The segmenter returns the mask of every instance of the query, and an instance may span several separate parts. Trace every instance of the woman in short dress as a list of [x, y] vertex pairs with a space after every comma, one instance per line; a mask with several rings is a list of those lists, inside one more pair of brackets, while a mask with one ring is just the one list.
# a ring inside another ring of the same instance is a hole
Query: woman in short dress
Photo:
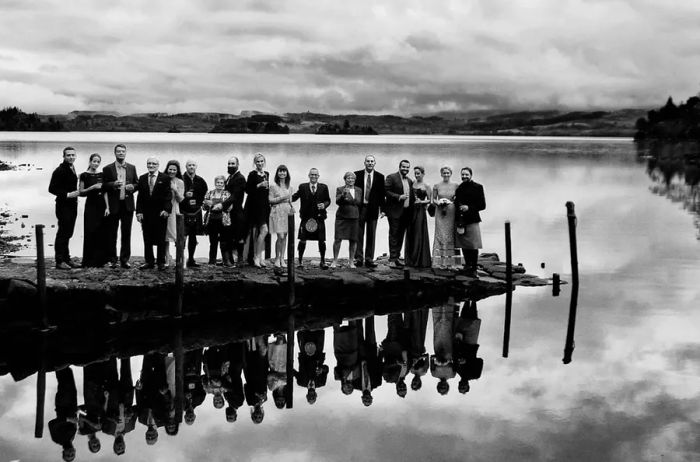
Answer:
[[453, 267], [455, 258], [459, 253], [455, 246], [455, 208], [454, 204], [455, 194], [458, 185], [450, 181], [452, 174], [452, 169], [448, 166], [443, 166], [440, 170], [442, 181], [433, 186], [432, 200], [436, 207], [435, 214], [435, 229], [433, 245], [433, 249], [434, 265], [441, 268], [448, 267]]
[[461, 171], [462, 182], [458, 187], [455, 194], [455, 207], [458, 212], [455, 221], [455, 243], [462, 251], [464, 258], [464, 270], [467, 276], [477, 278], [478, 249], [483, 248], [482, 243], [479, 224], [481, 220], [479, 212], [485, 209], [485, 200], [483, 187], [472, 180], [472, 168], [464, 167]]
[[284, 254], [287, 245], [288, 217], [294, 211], [291, 202], [293, 192], [290, 186], [290, 177], [288, 169], [285, 165], [280, 165], [275, 172], [274, 183], [271, 183], [269, 189], [269, 202], [271, 206], [269, 221], [269, 231], [271, 235], [276, 235], [275, 249], [276, 253], [274, 266], [279, 268], [284, 266]]
[[170, 178], [170, 185], [172, 192], [172, 211], [168, 218], [166, 236], [166, 252], [168, 264], [172, 263], [172, 258], [169, 251], [169, 242], [177, 243], [177, 215], [180, 215], [179, 203], [184, 200], [185, 189], [182, 177], [180, 163], [176, 160], [169, 160], [166, 165], [165, 172]]
[[205, 211], [204, 224], [206, 228], [210, 243], [209, 254], [209, 265], [215, 265], [217, 261], [217, 246], [221, 245], [221, 252], [224, 266], [232, 266], [233, 262], [229, 260], [226, 243], [227, 230], [231, 225], [229, 210], [223, 210], [223, 203], [230, 198], [230, 193], [224, 189], [226, 178], [222, 175], [214, 178], [215, 189], [208, 191], [205, 195], [202, 207]]
[[334, 256], [331, 268], [336, 268], [339, 253], [342, 240], [349, 240], [349, 268], [356, 268], [354, 261], [355, 250], [357, 243], [357, 237], [359, 230], [359, 207], [362, 202], [362, 190], [354, 185], [356, 177], [353, 172], [346, 172], [344, 176], [345, 185], [337, 188], [336, 193], [336, 204], [339, 206], [336, 212], [333, 252]]
[[88, 170], [80, 174], [79, 181], [79, 193], [86, 198], [84, 213], [84, 234], [82, 267], [101, 267], [107, 262], [105, 253], [106, 239], [105, 217], [110, 214], [106, 197], [102, 190], [102, 171], [98, 169], [101, 162], [101, 156], [94, 152], [90, 155]]
[[413, 206], [413, 212], [410, 224], [407, 231], [406, 254], [406, 265], [417, 268], [427, 268], [431, 267], [431, 256], [426, 207], [431, 201], [431, 189], [424, 181], [425, 171], [422, 166], [414, 166], [414, 172], [415, 180], [412, 187], [415, 195], [415, 202]]
[[268, 225], [270, 212], [269, 193], [269, 172], [264, 170], [266, 163], [265, 158], [261, 153], [257, 153], [254, 157], [255, 170], [251, 171], [247, 177], [246, 188], [247, 199], [245, 205], [245, 211], [246, 221], [250, 228], [250, 241], [253, 248], [253, 265], [257, 267], [261, 267], [268, 266], [264, 260], [265, 238], [268, 233]]

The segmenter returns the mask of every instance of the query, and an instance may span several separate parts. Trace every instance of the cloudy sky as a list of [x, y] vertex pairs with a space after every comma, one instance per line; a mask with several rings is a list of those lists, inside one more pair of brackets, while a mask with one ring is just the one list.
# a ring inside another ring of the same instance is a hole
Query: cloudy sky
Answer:
[[448, 110], [560, 108], [580, 109], [660, 106], [669, 94], [679, 101], [700, 92], [700, 1], [531, 0], [516, 2], [503, 0], [387, 1], [320, 2], [311, 0], [234, 2], [222, 0], [190, 1], [48, 1], [0, 0], [0, 106], [16, 105], [25, 110], [46, 113], [79, 110], [112, 110], [124, 113], [148, 111], [216, 111], [236, 113], [249, 109], [277, 112], [304, 111], [416, 114]]

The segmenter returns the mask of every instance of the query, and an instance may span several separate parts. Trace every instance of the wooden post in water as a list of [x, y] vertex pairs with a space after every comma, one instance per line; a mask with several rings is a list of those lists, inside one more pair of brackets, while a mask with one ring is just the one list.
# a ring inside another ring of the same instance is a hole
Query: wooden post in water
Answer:
[[502, 356], [507, 359], [509, 352], [510, 331], [511, 321], [512, 299], [513, 282], [512, 279], [512, 263], [511, 240], [511, 230], [510, 221], [505, 221], [505, 235], [506, 257], [506, 282], [507, 286], [505, 312], [503, 345]]
[[286, 394], [286, 408], [290, 409], [293, 408], [294, 374], [293, 374], [295, 346], [295, 320], [294, 313], [291, 311], [288, 317], [287, 342], [287, 347], [286, 370], [287, 377]]
[[561, 284], [560, 275], [557, 273], [553, 273], [552, 280], [553, 287], [552, 288], [552, 295], [555, 297], [559, 296], [560, 292], [560, 282]]
[[179, 423], [183, 421], [184, 401], [184, 395], [185, 391], [184, 382], [184, 358], [183, 337], [182, 326], [180, 322], [175, 333], [174, 346], [175, 370], [175, 387], [176, 391], [175, 402], [175, 421]]
[[185, 238], [184, 215], [180, 214], [177, 214], [176, 219], [176, 262], [175, 275], [176, 301], [173, 316], [176, 318], [181, 318], [183, 306], [184, 284], [184, 248]]
[[44, 246], [44, 224], [37, 224], [35, 226], [37, 255], [37, 283], [39, 307], [41, 311], [41, 326], [43, 330], [48, 329], [48, 312], [46, 290], [46, 272]]
[[563, 363], [566, 364], [570, 363], [572, 359], [572, 354], [575, 346], [574, 341], [575, 324], [576, 320], [578, 291], [579, 286], [578, 267], [576, 233], [577, 219], [575, 213], [575, 206], [573, 202], [569, 201], [566, 203], [571, 257], [572, 286], [569, 315], [566, 338], [564, 353]]
[[294, 250], [295, 232], [295, 219], [294, 214], [290, 213], [288, 216], [288, 225], [287, 248], [287, 263], [288, 279], [289, 291], [288, 302], [290, 309], [294, 309], [295, 301], [295, 264], [294, 260], [295, 256]]

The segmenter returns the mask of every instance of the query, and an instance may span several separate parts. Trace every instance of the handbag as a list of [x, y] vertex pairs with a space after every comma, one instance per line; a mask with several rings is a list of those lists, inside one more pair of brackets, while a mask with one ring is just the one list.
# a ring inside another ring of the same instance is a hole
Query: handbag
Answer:
[[427, 208], [427, 211], [430, 217], [434, 217], [436, 212], [436, 206], [434, 203], [430, 203]]

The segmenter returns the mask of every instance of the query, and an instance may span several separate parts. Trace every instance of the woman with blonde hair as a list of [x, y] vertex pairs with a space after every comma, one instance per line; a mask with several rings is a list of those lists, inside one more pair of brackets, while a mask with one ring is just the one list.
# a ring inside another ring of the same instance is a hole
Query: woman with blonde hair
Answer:
[[353, 172], [346, 172], [344, 176], [345, 185], [337, 188], [336, 193], [336, 204], [339, 206], [336, 212], [333, 252], [334, 256], [331, 268], [336, 268], [339, 253], [342, 240], [349, 240], [349, 268], [356, 268], [354, 258], [357, 242], [357, 238], [359, 230], [359, 207], [362, 202], [362, 190], [354, 185], [356, 177]]
[[269, 172], [264, 170], [266, 163], [265, 157], [260, 153], [255, 153], [254, 160], [255, 169], [248, 174], [246, 185], [246, 191], [247, 197], [245, 205], [245, 217], [250, 230], [250, 241], [253, 247], [253, 265], [257, 267], [265, 267], [267, 265], [264, 259], [265, 243], [265, 238], [268, 233], [268, 228], [270, 212], [269, 191], [270, 186], [269, 181]]
[[286, 249], [288, 226], [288, 216], [294, 212], [291, 202], [293, 193], [290, 183], [290, 177], [288, 169], [285, 165], [281, 165], [277, 168], [274, 179], [274, 182], [270, 184], [269, 191], [269, 202], [271, 206], [269, 222], [269, 233], [277, 236], [275, 246], [275, 261], [274, 266], [279, 268], [284, 266], [284, 253]]

